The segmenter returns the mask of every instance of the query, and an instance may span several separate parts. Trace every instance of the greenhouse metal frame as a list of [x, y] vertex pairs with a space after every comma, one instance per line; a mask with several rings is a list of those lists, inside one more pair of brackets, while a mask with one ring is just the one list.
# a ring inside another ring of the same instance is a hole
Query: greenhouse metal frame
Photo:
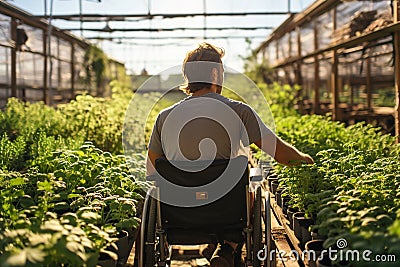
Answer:
[[54, 105], [67, 102], [74, 99], [76, 95], [86, 93], [96, 96], [109, 96], [108, 80], [117, 77], [121, 67], [125, 70], [124, 64], [108, 57], [107, 62], [110, 72], [109, 77], [101, 78], [105, 81], [99, 87], [93, 79], [93, 74], [88, 77], [88, 62], [85, 62], [85, 55], [92, 44], [86, 40], [51, 25], [47, 20], [38, 18], [4, 1], [0, 1], [0, 108], [4, 108], [10, 97], [16, 97], [24, 101], [34, 102], [41, 101], [49, 105]]
[[400, 84], [400, 39], [399, 0], [350, 1], [330, 0], [317, 0], [304, 11], [300, 13], [292, 15], [273, 32], [256, 50], [259, 59], [271, 69], [272, 80], [301, 86], [302, 101], [298, 103], [299, 110], [304, 113], [324, 114], [331, 111], [333, 120], [340, 120], [352, 123], [363, 120], [374, 123], [381, 127], [387, 132], [395, 133], [399, 142], [400, 130], [399, 88]]

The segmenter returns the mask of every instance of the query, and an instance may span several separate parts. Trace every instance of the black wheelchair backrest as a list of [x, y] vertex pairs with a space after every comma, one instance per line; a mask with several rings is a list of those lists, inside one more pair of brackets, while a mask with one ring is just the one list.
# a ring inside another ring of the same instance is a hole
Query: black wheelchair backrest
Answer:
[[[157, 179], [156, 184], [160, 189], [161, 211], [163, 223], [165, 227], [192, 228], [213, 227], [215, 229], [220, 229], [245, 224], [246, 220], [246, 186], [249, 182], [249, 174], [247, 162], [247, 157], [242, 156], [237, 158], [228, 160], [215, 160], [212, 162], [205, 162], [192, 164], [191, 162], [171, 162], [162, 157], [156, 160], [156, 169], [159, 175]], [[199, 165], [210, 165], [198, 171]], [[168, 201], [168, 195], [171, 195], [172, 203]]]

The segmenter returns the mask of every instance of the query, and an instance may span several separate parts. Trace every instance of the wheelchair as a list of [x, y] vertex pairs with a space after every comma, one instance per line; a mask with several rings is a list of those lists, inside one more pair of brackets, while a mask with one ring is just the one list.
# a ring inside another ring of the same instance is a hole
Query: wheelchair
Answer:
[[[247, 157], [242, 156], [229, 160], [216, 160], [206, 163], [207, 167], [200, 167], [180, 162], [170, 162], [163, 157], [156, 160], [156, 168], [158, 175], [151, 177], [153, 184], [147, 192], [142, 213], [142, 224], [140, 232], [139, 267], [171, 266], [172, 245], [195, 245], [220, 243], [225, 240], [237, 243], [240, 259], [244, 254], [244, 262], [235, 261], [235, 267], [242, 266], [270, 266], [272, 262], [268, 258], [271, 246], [271, 231], [269, 193], [262, 188], [263, 184], [263, 178], [258, 171], [249, 167]], [[213, 188], [221, 188], [221, 183], [229, 184], [227, 193], [223, 194]], [[256, 175], [249, 176], [255, 171]], [[221, 180], [220, 184], [215, 182]], [[266, 196], [262, 195], [266, 191]], [[264, 253], [268, 253], [266, 258]]]

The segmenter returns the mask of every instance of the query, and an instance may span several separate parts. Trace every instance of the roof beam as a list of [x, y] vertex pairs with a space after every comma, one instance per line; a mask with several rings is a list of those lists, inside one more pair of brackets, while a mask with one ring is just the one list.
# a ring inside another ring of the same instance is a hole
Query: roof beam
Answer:
[[217, 31], [224, 30], [253, 30], [264, 29], [271, 30], [275, 28], [271, 26], [242, 27], [185, 27], [163, 28], [115, 28], [107, 27], [107, 26], [103, 28], [65, 28], [62, 30], [73, 31], [78, 31], [82, 30], [85, 31], [108, 32], [141, 32], [139, 31], [146, 32], [154, 32], [175, 31], [198, 30], [204, 31], [205, 30], [219, 30]]
[[[96, 37], [85, 37], [85, 39], [92, 40], [109, 40], [107, 41], [120, 40], [134, 39], [141, 40], [150, 40], [169, 39], [203, 39], [203, 37], [201, 36], [173, 36], [151, 37], [144, 37], [132, 36], [102, 37], [98, 36]], [[255, 36], [241, 36], [234, 35], [230, 36], [208, 36], [204, 39], [243, 39], [247, 38], [252, 39], [265, 39], [265, 35]]]
[[[171, 18], [193, 17], [202, 16], [200, 17], [220, 16], [254, 16], [277, 15], [286, 15], [290, 14], [287, 11], [283, 12], [268, 12], [226, 12], [204, 13], [166, 13], [160, 13], [150, 14], [152, 13], [144, 14], [120, 14], [116, 15], [98, 14], [76, 14], [54, 15], [53, 14], [52, 19], [57, 19], [73, 21], [93, 22], [106, 21], [124, 21], [128, 19], [135, 18], [142, 20], [148, 20], [158, 18], [164, 18], [162, 19]], [[41, 18], [47, 18], [47, 16], [35, 16]]]

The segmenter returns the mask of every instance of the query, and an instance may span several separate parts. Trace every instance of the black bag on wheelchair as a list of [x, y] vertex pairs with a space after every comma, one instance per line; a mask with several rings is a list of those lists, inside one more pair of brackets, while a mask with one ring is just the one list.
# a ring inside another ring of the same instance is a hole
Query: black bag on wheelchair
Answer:
[[156, 169], [160, 177], [156, 181], [156, 185], [160, 188], [161, 214], [163, 228], [167, 233], [167, 239], [173, 243], [185, 244], [204, 243], [223, 239], [235, 242], [242, 242], [244, 237], [241, 231], [246, 226], [246, 186], [249, 182], [249, 174], [247, 164], [247, 157], [242, 156], [234, 159], [226, 160], [215, 160], [205, 164], [209, 166], [200, 170], [195, 170], [198, 166], [185, 162], [170, 162], [164, 158], [156, 159]]

